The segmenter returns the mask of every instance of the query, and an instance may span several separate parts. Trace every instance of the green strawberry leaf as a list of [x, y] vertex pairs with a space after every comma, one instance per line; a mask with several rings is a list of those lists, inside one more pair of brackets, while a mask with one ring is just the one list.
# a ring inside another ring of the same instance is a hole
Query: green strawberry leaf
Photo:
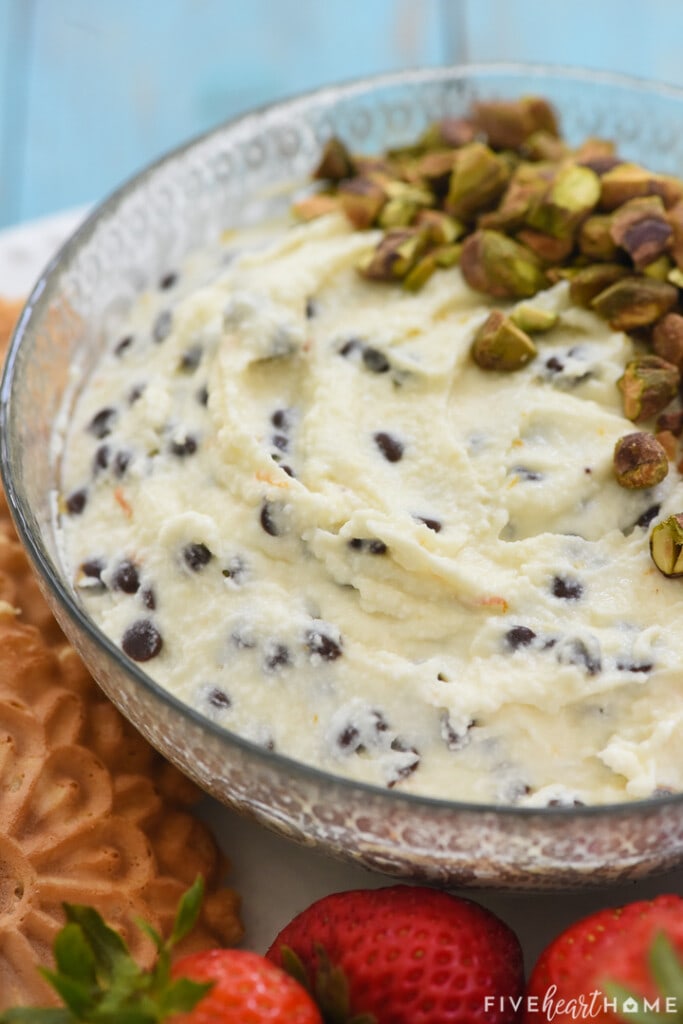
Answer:
[[54, 955], [57, 971], [66, 977], [85, 986], [92, 988], [96, 983], [96, 964], [91, 947], [86, 938], [80, 925], [73, 923], [68, 923], [58, 932], [54, 944]]
[[163, 993], [159, 1003], [162, 1018], [171, 1014], [191, 1011], [198, 1003], [213, 987], [213, 982], [202, 983], [193, 981], [187, 978], [179, 978]]
[[101, 916], [94, 908], [80, 905], [64, 904], [64, 908], [68, 922], [79, 925], [86, 941], [90, 946], [95, 965], [97, 977], [101, 980], [108, 981], [112, 978], [116, 967], [122, 960], [129, 959], [129, 951], [121, 936], [106, 924]]
[[76, 1024], [76, 1019], [67, 1008], [39, 1008], [19, 1007], [0, 1012], [0, 1024]]
[[46, 968], [39, 968], [40, 972], [57, 993], [71, 1012], [78, 1019], [86, 1019], [95, 1005], [92, 986], [88, 985]]
[[655, 936], [649, 951], [649, 964], [651, 972], [659, 990], [665, 997], [669, 996], [675, 998], [679, 1018], [683, 1016], [683, 964], [674, 947], [664, 932], [659, 932]]
[[310, 994], [311, 988], [307, 972], [301, 959], [295, 951], [290, 946], [282, 945], [280, 949], [282, 968], [301, 985]]
[[185, 892], [180, 901], [173, 928], [168, 944], [172, 947], [178, 943], [195, 927], [200, 911], [204, 894], [204, 884], [202, 876], [198, 876], [190, 889]]

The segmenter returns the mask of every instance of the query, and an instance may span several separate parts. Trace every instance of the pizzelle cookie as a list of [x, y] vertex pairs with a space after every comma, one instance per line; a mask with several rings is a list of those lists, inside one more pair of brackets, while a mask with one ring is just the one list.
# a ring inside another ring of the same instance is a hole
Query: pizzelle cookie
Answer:
[[[113, 926], [119, 928], [139, 961], [146, 965], [154, 956], [153, 944], [133, 923], [141, 916], [167, 935], [179, 897], [200, 872], [204, 877], [207, 893], [199, 926], [181, 949], [237, 944], [242, 935], [238, 895], [221, 884], [227, 865], [208, 830], [188, 810], [200, 791], [155, 752], [101, 693], [62, 634], [41, 595], [14, 530], [4, 498], [0, 495], [0, 900], [0, 1011], [11, 1006], [55, 1001], [35, 966], [50, 963], [52, 941], [63, 920], [62, 901], [93, 904]], [[0, 302], [0, 355], [21, 304]]]

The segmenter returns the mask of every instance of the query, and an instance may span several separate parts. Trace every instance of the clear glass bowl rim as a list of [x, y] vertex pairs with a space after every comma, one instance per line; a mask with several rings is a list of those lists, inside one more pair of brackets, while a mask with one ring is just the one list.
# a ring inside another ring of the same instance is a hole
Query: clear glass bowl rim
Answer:
[[361, 77], [311, 90], [253, 108], [183, 142], [133, 174], [92, 209], [78, 229], [64, 243], [46, 265], [29, 294], [10, 341], [0, 384], [0, 472], [12, 518], [22, 543], [44, 584], [70, 619], [135, 682], [198, 726], [212, 733], [220, 742], [227, 742], [280, 771], [304, 778], [322, 787], [339, 787], [347, 792], [381, 799], [385, 803], [460, 814], [504, 816], [515, 820], [617, 818], [683, 804], [683, 792], [630, 801], [579, 806], [536, 807], [463, 802], [388, 789], [327, 772], [276, 751], [269, 750], [222, 727], [170, 693], [129, 659], [88, 617], [31, 526], [30, 513], [12, 475], [9, 442], [12, 413], [12, 387], [20, 346], [34, 323], [46, 309], [59, 283], [60, 273], [91, 238], [101, 220], [109, 215], [155, 171], [208, 139], [239, 126], [258, 125], [259, 120], [270, 113], [295, 115], [313, 101], [324, 102], [363, 94], [375, 88], [464, 79], [480, 76], [511, 76], [568, 81], [599, 87], [610, 86], [639, 94], [683, 102], [683, 87], [621, 73], [596, 70], [579, 66], [513, 62], [485, 62], [420, 68]]

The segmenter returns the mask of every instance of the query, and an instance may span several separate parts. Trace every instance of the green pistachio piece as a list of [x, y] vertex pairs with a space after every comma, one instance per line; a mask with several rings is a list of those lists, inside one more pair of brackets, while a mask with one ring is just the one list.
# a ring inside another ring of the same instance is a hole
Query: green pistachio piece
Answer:
[[613, 329], [628, 331], [654, 323], [674, 307], [678, 299], [677, 289], [670, 283], [644, 277], [628, 276], [617, 281], [594, 297], [590, 305], [596, 312], [607, 320]]
[[634, 163], [621, 163], [601, 176], [601, 191], [600, 204], [603, 209], [609, 211], [614, 210], [633, 198], [657, 195], [662, 197], [665, 207], [670, 208], [683, 198], [683, 182], [673, 177], [654, 173]]
[[652, 335], [652, 348], [656, 355], [667, 362], [675, 366], [683, 372], [683, 316], [677, 313], [669, 313], [656, 323]]
[[561, 167], [542, 198], [532, 207], [527, 217], [527, 223], [533, 228], [557, 238], [567, 238], [573, 235], [581, 222], [594, 210], [600, 198], [601, 189], [599, 176], [590, 168], [573, 163], [568, 163]]
[[462, 251], [462, 245], [458, 243], [439, 246], [433, 250], [432, 254], [438, 267], [443, 268], [448, 268], [458, 264], [460, 262]]
[[498, 310], [493, 310], [475, 334], [471, 351], [474, 361], [483, 369], [511, 372], [522, 368], [535, 357], [537, 351], [532, 339], [508, 317]]
[[678, 268], [683, 271], [683, 200], [673, 205], [667, 212], [667, 218], [672, 227], [673, 235], [671, 247], [671, 254]]
[[389, 199], [382, 208], [379, 214], [378, 221], [379, 226], [385, 229], [400, 227], [406, 227], [412, 223], [416, 215], [418, 208], [416, 204], [406, 199], [397, 198], [395, 199]]
[[615, 244], [626, 251], [631, 258], [636, 269], [640, 270], [665, 253], [673, 237], [673, 229], [666, 217], [664, 203], [659, 195], [629, 200], [614, 212], [611, 219], [610, 234]]
[[553, 136], [559, 136], [557, 117], [551, 105], [543, 98], [531, 96], [515, 100], [482, 101], [474, 105], [474, 119], [479, 128], [485, 133], [491, 146], [498, 149], [519, 149], [526, 140], [536, 132], [543, 131]]
[[324, 145], [320, 160], [312, 175], [314, 179], [338, 182], [344, 179], [353, 177], [356, 173], [356, 168], [352, 157], [345, 145], [338, 137], [332, 137]]
[[448, 245], [458, 240], [466, 231], [465, 227], [461, 222], [440, 210], [424, 209], [418, 212], [415, 223], [428, 231], [430, 241], [437, 245]]
[[517, 239], [535, 254], [545, 264], [550, 265], [560, 263], [567, 259], [574, 249], [574, 243], [572, 238], [558, 238], [545, 233], [526, 228], [517, 233]]
[[417, 181], [422, 180], [441, 194], [445, 193], [450, 176], [456, 164], [458, 155], [457, 150], [437, 150], [427, 153], [415, 160], [411, 168], [411, 178]]
[[679, 577], [683, 575], [683, 514], [676, 514], [670, 516], [665, 520], [654, 527], [650, 537], [650, 551], [652, 559], [657, 568], [667, 577]]
[[613, 461], [615, 476], [620, 486], [629, 489], [643, 489], [655, 486], [667, 476], [669, 468], [669, 461], [665, 449], [651, 433], [635, 432], [620, 438], [615, 445]]
[[498, 207], [481, 215], [478, 222], [480, 227], [512, 231], [522, 227], [529, 211], [546, 191], [552, 172], [548, 164], [536, 164], [522, 163], [515, 170]]
[[514, 324], [523, 331], [529, 333], [540, 333], [548, 331], [557, 325], [560, 316], [556, 312], [540, 308], [525, 302], [519, 304], [511, 311], [510, 318]]
[[642, 273], [646, 276], [662, 281], [669, 281], [673, 284], [677, 283], [671, 276], [672, 272], [675, 275], [680, 274], [677, 268], [672, 268], [672, 263], [669, 256], [663, 255], [642, 267]]
[[543, 129], [539, 129], [531, 134], [524, 142], [522, 148], [524, 157], [532, 161], [547, 161], [558, 162], [566, 158], [569, 152], [567, 144], [556, 135]]
[[468, 118], [445, 118], [430, 125], [420, 137], [418, 144], [423, 150], [438, 149], [445, 147], [456, 148], [466, 145], [474, 140], [477, 132], [477, 126]]
[[578, 238], [578, 244], [580, 252], [589, 259], [611, 261], [617, 256], [617, 246], [610, 232], [612, 221], [611, 215], [594, 214], [586, 219], [580, 227]]
[[385, 191], [377, 182], [365, 177], [358, 176], [342, 182], [339, 187], [337, 195], [345, 214], [354, 227], [361, 230], [371, 227], [376, 221], [387, 199]]
[[676, 287], [683, 290], [683, 271], [677, 266], [670, 270], [667, 276], [667, 280]]
[[499, 232], [490, 230], [477, 230], [464, 241], [461, 257], [461, 270], [466, 281], [472, 288], [498, 298], [509, 299], [529, 298], [549, 285], [539, 260], [530, 250]]
[[473, 142], [458, 151], [456, 164], [451, 174], [444, 206], [447, 212], [458, 218], [470, 220], [480, 211], [494, 204], [501, 196], [507, 185], [510, 173], [506, 162], [483, 143]]
[[359, 261], [357, 268], [364, 278], [379, 281], [402, 280], [421, 258], [428, 246], [428, 237], [424, 231], [413, 228], [396, 228], [387, 232], [376, 247]]
[[569, 291], [571, 302], [588, 309], [594, 299], [611, 285], [623, 278], [630, 276], [627, 268], [620, 264], [612, 263], [596, 263], [577, 269], [571, 274]]
[[622, 394], [624, 415], [633, 422], [641, 422], [649, 419], [662, 411], [677, 394], [680, 381], [680, 373], [677, 367], [656, 355], [643, 355], [627, 362], [623, 376], [616, 382]]
[[411, 268], [403, 279], [402, 286], [406, 291], [416, 292], [420, 290], [436, 270], [438, 265], [433, 251], [424, 256]]
[[301, 199], [294, 203], [292, 207], [292, 212], [296, 218], [302, 221], [307, 222], [340, 209], [340, 202], [337, 196], [324, 193], [318, 193]]

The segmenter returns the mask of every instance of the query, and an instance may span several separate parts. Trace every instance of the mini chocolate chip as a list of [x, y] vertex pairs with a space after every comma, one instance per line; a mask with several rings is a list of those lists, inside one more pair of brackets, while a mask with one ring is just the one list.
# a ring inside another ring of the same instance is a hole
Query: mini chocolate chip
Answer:
[[357, 748], [360, 737], [359, 731], [357, 727], [349, 723], [336, 738], [337, 745], [342, 749]]
[[353, 550], [362, 550], [374, 555], [384, 555], [387, 551], [387, 544], [376, 538], [352, 538], [348, 543], [348, 547]]
[[382, 712], [376, 709], [373, 709], [372, 714], [374, 721], [375, 732], [382, 733], [388, 730], [389, 726], [387, 721]]
[[174, 272], [169, 272], [162, 277], [159, 283], [159, 288], [162, 290], [166, 290], [172, 288], [176, 284], [178, 279], [178, 275]]
[[639, 663], [619, 661], [616, 666], [618, 670], [635, 673], [641, 673], [646, 674], [652, 671], [653, 667], [654, 667], [652, 663]]
[[274, 671], [287, 666], [290, 664], [290, 654], [286, 645], [279, 643], [273, 643], [268, 646], [264, 663], [265, 667], [268, 671]]
[[385, 543], [378, 539], [370, 539], [367, 543], [367, 549], [370, 554], [378, 556], [386, 554], [388, 549]]
[[200, 542], [195, 543], [190, 543], [183, 548], [182, 554], [185, 563], [192, 571], [197, 572], [204, 568], [210, 562], [213, 557], [212, 553], [206, 545]]
[[275, 537], [280, 536], [284, 531], [281, 521], [282, 507], [279, 503], [266, 500], [262, 504], [259, 517], [261, 526], [266, 533]]
[[287, 464], [282, 464], [280, 468], [290, 477], [295, 478], [295, 474], [292, 468]]
[[377, 446], [387, 460], [393, 463], [398, 461], [402, 458], [404, 451], [404, 446], [402, 442], [387, 432], [377, 432], [372, 436]]
[[272, 438], [272, 444], [282, 452], [286, 452], [288, 450], [289, 442], [288, 438], [282, 434], [275, 434]]
[[131, 389], [128, 395], [128, 401], [131, 406], [135, 404], [143, 394], [147, 384], [137, 384]]
[[652, 521], [656, 518], [660, 511], [661, 506], [657, 503], [652, 505], [639, 516], [635, 523], [636, 526], [644, 528], [648, 527]]
[[351, 338], [346, 341], [339, 350], [339, 354], [345, 358], [362, 348], [362, 344], [360, 340], [356, 338]]
[[554, 373], [558, 373], [563, 371], [565, 367], [561, 360], [555, 356], [552, 356], [546, 360], [546, 367]]
[[505, 635], [505, 640], [508, 646], [513, 650], [530, 645], [536, 637], [536, 633], [529, 628], [521, 625], [517, 625], [508, 630]]
[[318, 309], [316, 301], [311, 297], [307, 297], [305, 305], [305, 314], [307, 319], [312, 319], [318, 314]]
[[217, 708], [222, 709], [226, 709], [232, 707], [232, 702], [229, 696], [221, 689], [215, 687], [208, 693], [207, 697], [208, 703]]
[[200, 364], [203, 354], [203, 349], [201, 345], [194, 345], [183, 353], [179, 365], [179, 370], [187, 374], [194, 372]]
[[108, 468], [111, 451], [109, 444], [101, 444], [96, 450], [93, 462], [93, 470], [95, 475], [101, 470]]
[[442, 528], [442, 524], [438, 519], [418, 516], [415, 517], [417, 521], [422, 523], [429, 529], [436, 533], [440, 532]]
[[226, 568], [222, 569], [222, 574], [225, 578], [229, 578], [236, 584], [240, 584], [243, 580], [246, 570], [245, 562], [238, 556], [236, 556], [231, 559]]
[[577, 600], [583, 595], [583, 587], [581, 583], [574, 579], [555, 576], [553, 580], [552, 585], [552, 592], [555, 597], [568, 600]]
[[587, 642], [580, 638], [567, 638], [557, 645], [556, 656], [559, 663], [576, 665], [585, 669], [586, 673], [590, 676], [598, 675], [602, 668], [599, 644], [595, 639], [589, 647]]
[[121, 645], [125, 653], [134, 660], [140, 662], [148, 661], [159, 654], [163, 645], [162, 637], [158, 630], [149, 619], [140, 619], [133, 623], [124, 633]]
[[390, 367], [390, 363], [385, 354], [379, 350], [368, 345], [363, 351], [362, 357], [363, 363], [367, 369], [374, 373], [381, 374], [389, 371]]
[[342, 650], [341, 643], [338, 643], [329, 636], [314, 629], [310, 629], [306, 634], [306, 646], [312, 656], [316, 656], [326, 661], [334, 661], [342, 655]]
[[551, 807], [578, 807], [585, 806], [584, 802], [579, 799], [571, 799], [567, 798], [563, 799], [557, 798], [552, 798], [547, 802], [546, 806]]
[[517, 475], [522, 479], [528, 481], [539, 481], [543, 479], [543, 474], [539, 472], [523, 466], [515, 466], [512, 471], [513, 473]]
[[475, 725], [475, 721], [471, 719], [464, 731], [458, 731], [453, 728], [448, 711], [443, 711], [440, 718], [440, 728], [441, 736], [449, 750], [454, 751], [458, 751], [464, 749], [471, 741], [471, 731]]
[[169, 450], [172, 454], [182, 458], [194, 454], [197, 450], [198, 445], [197, 440], [191, 435], [187, 435], [183, 442], [172, 441], [169, 446]]
[[155, 342], [160, 343], [164, 341], [169, 335], [172, 329], [172, 314], [170, 310], [163, 310], [158, 316], [153, 326], [152, 333]]
[[113, 471], [115, 476], [120, 479], [124, 476], [132, 457], [130, 452], [122, 449], [115, 454], [113, 465]]
[[105, 562], [101, 559], [96, 558], [87, 560], [81, 564], [80, 569], [84, 575], [90, 578], [101, 579], [101, 574], [105, 567]]
[[392, 788], [400, 781], [408, 777], [416, 771], [420, 763], [420, 754], [416, 748], [405, 744], [401, 739], [397, 738], [392, 741], [391, 746], [392, 750], [400, 752], [411, 753], [414, 755], [414, 759], [396, 770], [395, 775], [387, 784], [388, 788]]
[[139, 573], [136, 565], [127, 559], [119, 564], [112, 578], [112, 583], [113, 589], [122, 591], [128, 594], [133, 594], [138, 591], [140, 584]]
[[280, 430], [288, 430], [290, 426], [290, 418], [288, 410], [284, 409], [276, 409], [271, 416], [271, 422], [273, 426]]
[[134, 339], [132, 335], [129, 335], [122, 338], [117, 344], [114, 349], [114, 354], [120, 357], [132, 344]]
[[82, 513], [87, 503], [87, 489], [83, 488], [71, 493], [66, 499], [66, 508], [69, 514], [73, 515], [77, 515]]
[[150, 587], [142, 588], [141, 594], [141, 598], [144, 605], [146, 607], [150, 610], [156, 610], [156, 598], [154, 590]]
[[208, 403], [209, 393], [206, 384], [197, 391], [196, 396], [197, 401], [201, 406], [206, 407]]
[[108, 407], [102, 409], [94, 415], [87, 427], [88, 432], [98, 439], [102, 439], [111, 433], [113, 424], [117, 416], [117, 411], [113, 408]]

